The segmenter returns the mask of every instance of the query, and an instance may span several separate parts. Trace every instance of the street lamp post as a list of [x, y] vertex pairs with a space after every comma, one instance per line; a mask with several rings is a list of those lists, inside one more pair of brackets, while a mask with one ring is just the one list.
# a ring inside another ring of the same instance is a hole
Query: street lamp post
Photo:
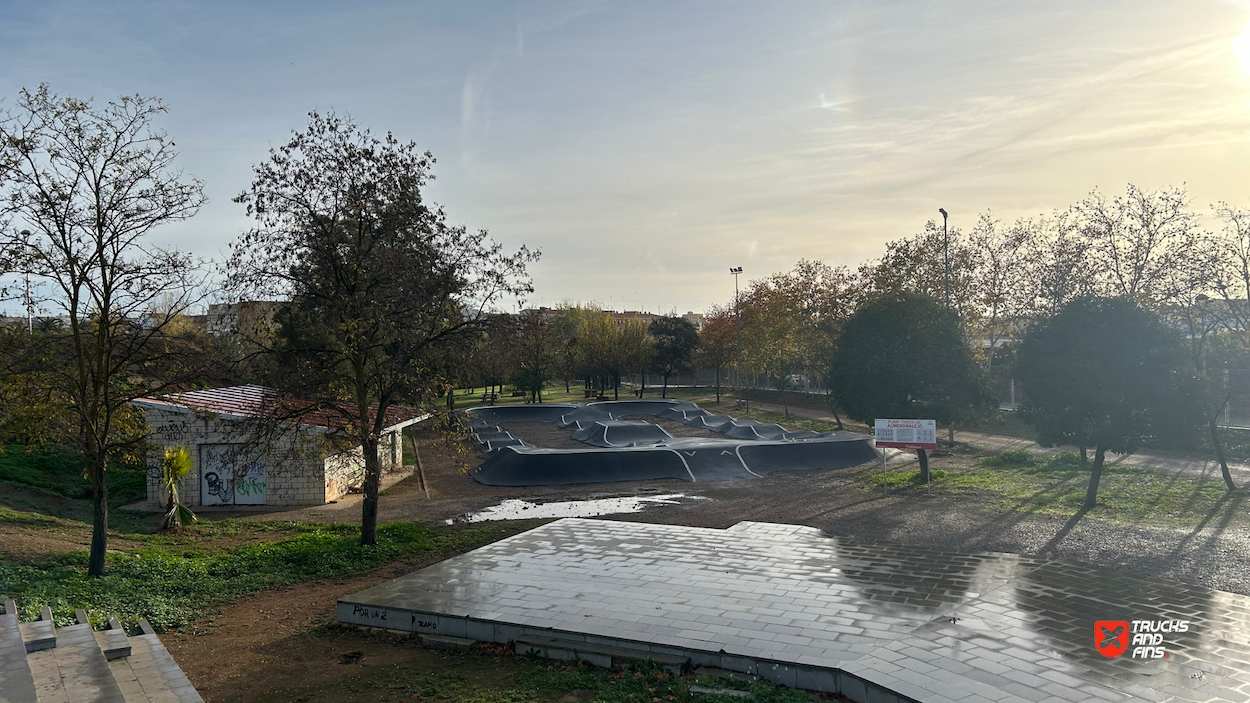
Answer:
[[[948, 309], [950, 308], [950, 276], [949, 245], [948, 224], [947, 226], [948, 214], [943, 207], [938, 209], [943, 218], [944, 252], [944, 280], [945, 304]], [[948, 426], [948, 441], [952, 448], [954, 445], [954, 426], [952, 421]]]
[[[30, 272], [26, 270], [24, 280], [24, 302], [26, 309], [28, 321], [28, 334], [33, 335], [33, 315], [34, 307], [31, 293]], [[28, 230], [22, 230], [20, 233], [23, 238], [23, 243], [29, 247], [29, 238], [32, 233]], [[29, 252], [23, 252], [24, 255]]]
[[944, 248], [944, 277], [945, 303], [948, 308], [950, 307], [950, 273], [949, 250], [949, 240], [947, 223], [948, 217], [948, 213], [943, 208], [938, 208], [943, 218]]
[[742, 394], [742, 390], [740, 374], [741, 350], [740, 330], [739, 295], [738, 277], [743, 271], [743, 267], [731, 267], [729, 271], [734, 276], [735, 282], [735, 325], [736, 347], [737, 359], [735, 363], [735, 374], [736, 396], [741, 402]]

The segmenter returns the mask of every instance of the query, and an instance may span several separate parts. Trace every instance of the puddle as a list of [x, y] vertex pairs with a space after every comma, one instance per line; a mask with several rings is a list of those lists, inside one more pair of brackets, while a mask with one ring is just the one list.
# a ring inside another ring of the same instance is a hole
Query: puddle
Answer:
[[612, 514], [637, 513], [653, 505], [679, 505], [683, 500], [710, 500], [704, 497], [681, 494], [659, 494], [652, 495], [544, 503], [539, 504], [517, 499], [504, 500], [499, 504], [443, 522], [447, 524], [519, 519], [577, 517], [590, 517]]

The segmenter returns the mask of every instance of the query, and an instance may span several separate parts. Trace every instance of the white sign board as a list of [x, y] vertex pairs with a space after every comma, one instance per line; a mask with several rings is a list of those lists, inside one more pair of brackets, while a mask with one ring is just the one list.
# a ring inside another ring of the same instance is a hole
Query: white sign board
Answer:
[[909, 449], [923, 449], [932, 450], [937, 448], [936, 439], [936, 420], [902, 419], [876, 419], [875, 424], [875, 434], [876, 446]]

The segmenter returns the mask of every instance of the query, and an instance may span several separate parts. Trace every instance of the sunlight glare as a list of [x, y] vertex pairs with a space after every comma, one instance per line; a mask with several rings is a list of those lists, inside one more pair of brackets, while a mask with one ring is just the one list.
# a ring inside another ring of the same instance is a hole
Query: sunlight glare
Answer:
[[1250, 24], [1248, 24], [1244, 33], [1236, 37], [1233, 41], [1233, 47], [1234, 53], [1238, 56], [1243, 71], [1250, 75]]

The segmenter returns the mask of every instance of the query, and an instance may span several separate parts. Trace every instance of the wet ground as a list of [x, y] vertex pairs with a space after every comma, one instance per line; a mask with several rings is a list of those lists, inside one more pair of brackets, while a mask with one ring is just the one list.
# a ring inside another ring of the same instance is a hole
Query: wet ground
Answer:
[[[1038, 513], [1028, 501], [1006, 506], [992, 496], [897, 490], [886, 496], [864, 479], [880, 468], [795, 472], [746, 481], [699, 483], [672, 480], [575, 486], [518, 488], [484, 486], [473, 481], [466, 470], [482, 460], [462, 445], [449, 445], [432, 433], [422, 432], [420, 441], [432, 492], [428, 500], [413, 478], [386, 490], [380, 501], [380, 519], [438, 523], [511, 499], [522, 499], [535, 503], [675, 493], [712, 499], [679, 505], [653, 505], [623, 520], [723, 528], [744, 520], [803, 524], [844, 537], [916, 546], [1054, 556], [1149, 577], [1166, 578], [1250, 595], [1250, 531], [1240, 526], [1249, 509], [1243, 499], [1228, 499], [1189, 527], [1161, 527], [1114, 523], [1083, 515], [1069, 517]], [[360, 520], [360, 496], [345, 496], [338, 504], [240, 515], [260, 519], [353, 522]], [[934, 470], [957, 470], [971, 466], [979, 454], [973, 451], [934, 456], [931, 463]], [[997, 438], [1004, 448], [1014, 448], [1019, 439]], [[566, 435], [563, 430], [539, 423], [527, 423]]]
[[662, 494], [537, 503], [518, 499], [505, 500], [500, 503], [447, 520], [446, 524], [471, 523], [502, 520], [547, 519], [571, 517], [592, 517], [638, 513], [649, 507], [663, 505], [677, 505], [687, 501], [706, 500], [697, 496], [692, 497], [681, 493]]
[[759, 675], [787, 686], [859, 693], [854, 700], [876, 700], [864, 691], [875, 686], [928, 703], [1007, 701], [1244, 701], [1250, 690], [1250, 599], [1220, 591], [1093, 568], [1063, 560], [866, 543], [792, 525], [745, 522], [724, 530], [572, 518], [552, 523], [342, 599], [339, 620], [386, 627], [504, 642], [531, 634], [575, 640], [592, 636], [623, 646]]

